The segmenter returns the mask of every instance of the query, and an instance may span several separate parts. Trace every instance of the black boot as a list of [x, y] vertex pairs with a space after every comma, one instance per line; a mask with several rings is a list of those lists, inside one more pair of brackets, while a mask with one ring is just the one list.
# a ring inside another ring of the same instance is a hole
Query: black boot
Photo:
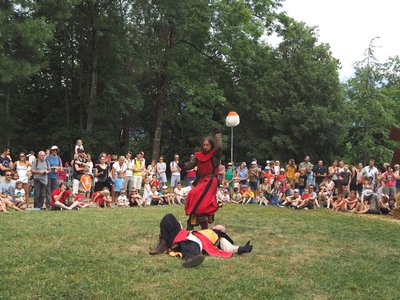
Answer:
[[168, 249], [167, 241], [163, 239], [162, 240], [160, 236], [160, 240], [157, 246], [149, 251], [149, 254], [152, 255], [165, 253], [169, 250]]
[[201, 254], [199, 254], [195, 256], [187, 259], [185, 259], [185, 262], [181, 265], [186, 268], [196, 267], [200, 265], [204, 260], [205, 256]]
[[240, 246], [238, 249], [238, 254], [241, 255], [245, 253], [249, 253], [252, 252], [253, 246], [254, 245], [250, 245], [250, 241], [248, 241], [244, 246]]

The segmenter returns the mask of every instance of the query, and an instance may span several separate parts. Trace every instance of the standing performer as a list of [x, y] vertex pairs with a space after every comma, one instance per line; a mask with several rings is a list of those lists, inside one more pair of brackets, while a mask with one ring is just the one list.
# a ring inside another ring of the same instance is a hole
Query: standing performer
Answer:
[[200, 225], [202, 229], [208, 229], [208, 223], [212, 223], [214, 219], [214, 213], [218, 210], [218, 206], [216, 198], [218, 183], [217, 174], [218, 176], [218, 167], [220, 163], [222, 143], [220, 130], [216, 129], [215, 132], [215, 140], [210, 137], [203, 138], [202, 143], [202, 151], [195, 153], [195, 157], [185, 164], [185, 169], [192, 169], [197, 165], [197, 179], [194, 187], [188, 194], [185, 204], [185, 211], [189, 218], [187, 222], [187, 230], [193, 230], [194, 226]]

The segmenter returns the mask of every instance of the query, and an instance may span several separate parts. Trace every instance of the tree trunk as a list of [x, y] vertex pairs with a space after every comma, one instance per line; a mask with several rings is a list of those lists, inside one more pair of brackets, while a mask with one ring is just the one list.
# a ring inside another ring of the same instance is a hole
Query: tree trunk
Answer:
[[[6, 124], [10, 125], [10, 94], [9, 87], [7, 87], [6, 92], [6, 101], [5, 106], [6, 120]], [[6, 147], [10, 148], [11, 146], [11, 139], [10, 130], [6, 130]]]
[[162, 128], [164, 111], [165, 103], [165, 97], [167, 93], [168, 87], [169, 89], [169, 84], [168, 80], [164, 77], [160, 82], [158, 89], [156, 103], [156, 112], [155, 129], [153, 141], [152, 154], [152, 160], [158, 161], [159, 155], [160, 157], [161, 142]]
[[161, 141], [163, 122], [164, 111], [167, 101], [169, 88], [171, 83], [169, 78], [167, 74], [167, 68], [169, 64], [170, 60], [171, 49], [175, 46], [176, 34], [173, 24], [170, 24], [171, 26], [167, 33], [166, 40], [165, 58], [164, 63], [160, 63], [159, 77], [157, 90], [156, 105], [156, 112], [155, 129], [153, 142], [152, 153], [152, 159], [157, 161], [160, 155], [161, 145]]
[[98, 60], [97, 49], [97, 26], [96, 22], [97, 14], [97, 3], [95, 3], [92, 14], [91, 23], [91, 48], [92, 52], [91, 69], [91, 83], [87, 113], [87, 133], [89, 137], [93, 134], [93, 122], [96, 104], [97, 90], [97, 64]]

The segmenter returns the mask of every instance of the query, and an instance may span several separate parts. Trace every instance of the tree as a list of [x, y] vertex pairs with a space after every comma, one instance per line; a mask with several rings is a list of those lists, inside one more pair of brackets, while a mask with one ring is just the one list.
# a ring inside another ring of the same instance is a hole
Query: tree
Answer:
[[11, 136], [16, 133], [13, 129], [14, 117], [12, 116], [10, 107], [14, 105], [14, 101], [18, 94], [18, 85], [20, 81], [25, 79], [39, 70], [45, 63], [44, 57], [46, 49], [46, 43], [52, 38], [52, 24], [48, 23], [45, 18], [39, 17], [35, 15], [35, 10], [38, 6], [37, 1], [5, 0], [0, 3], [0, 98], [5, 107], [5, 117], [4, 121], [6, 130], [0, 132], [1, 138], [5, 140], [8, 147], [10, 147]]

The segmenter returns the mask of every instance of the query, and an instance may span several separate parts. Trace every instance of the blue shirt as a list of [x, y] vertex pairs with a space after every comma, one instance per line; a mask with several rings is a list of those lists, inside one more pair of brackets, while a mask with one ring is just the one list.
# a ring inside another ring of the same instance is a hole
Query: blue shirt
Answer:
[[120, 178], [118, 177], [114, 179], [114, 191], [116, 192], [120, 192], [124, 184], [124, 178]]
[[[46, 160], [49, 162], [50, 168], [55, 166], [60, 167], [61, 163], [61, 160], [59, 156], [56, 156], [50, 155], [46, 157]], [[48, 178], [51, 179], [57, 179], [58, 177], [58, 173], [53, 171], [53, 168], [52, 171], [48, 174]]]

